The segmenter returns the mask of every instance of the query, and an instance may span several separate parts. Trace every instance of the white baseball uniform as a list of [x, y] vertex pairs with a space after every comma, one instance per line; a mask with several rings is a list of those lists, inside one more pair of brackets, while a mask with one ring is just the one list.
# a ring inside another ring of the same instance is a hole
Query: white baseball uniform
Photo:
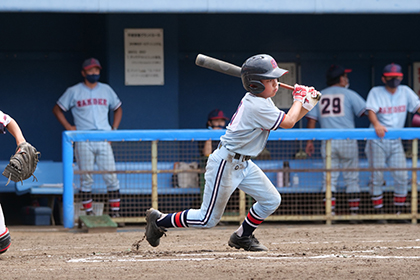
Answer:
[[5, 134], [6, 132], [6, 126], [10, 123], [11, 119], [11, 117], [9, 115], [5, 114], [1, 111], [0, 112], [0, 133]]
[[173, 226], [188, 226], [206, 228], [210, 228], [216, 225], [220, 220], [230, 197], [237, 187], [252, 196], [257, 202], [253, 205], [245, 220], [250, 226], [255, 227], [276, 210], [281, 203], [281, 196], [274, 186], [261, 169], [248, 158], [252, 156], [257, 156], [264, 148], [271, 130], [276, 130], [284, 119], [285, 113], [277, 108], [270, 98], [266, 99], [256, 96], [250, 93], [246, 93], [228, 126], [225, 135], [222, 136], [220, 146], [209, 157], [207, 164], [205, 176], [205, 188], [201, 208], [187, 210], [178, 215], [173, 216]]
[[[373, 87], [368, 94], [367, 101], [367, 110], [371, 110], [375, 113], [380, 123], [387, 128], [403, 128], [406, 122], [407, 111], [415, 113], [420, 107], [420, 101], [418, 97], [410, 87], [401, 84], [393, 95], [386, 90], [385, 86], [381, 86]], [[366, 145], [365, 150], [370, 166], [374, 168], [384, 168], [386, 163], [391, 168], [406, 168], [406, 158], [401, 140], [397, 139], [393, 140], [376, 139], [374, 140], [368, 140]], [[394, 179], [395, 187], [394, 191], [395, 195], [404, 197], [407, 195], [408, 175], [408, 171], [394, 171], [390, 173]], [[376, 196], [382, 195], [382, 188], [384, 181], [382, 171], [374, 171], [372, 178], [372, 184], [371, 195]], [[369, 127], [373, 128], [372, 123]]]
[[[320, 100], [313, 110], [309, 111], [306, 116], [319, 122], [321, 128], [336, 129], [351, 129], [355, 128], [354, 116], [360, 117], [365, 113], [366, 107], [366, 102], [359, 94], [352, 90], [337, 86], [332, 86], [325, 89], [321, 90], [322, 96]], [[357, 140], [331, 140], [331, 168], [336, 169], [340, 168], [349, 169], [358, 168], [359, 161], [358, 158], [358, 147]], [[346, 193], [360, 193], [359, 176], [359, 172], [342, 172], [346, 187]], [[331, 184], [332, 192], [336, 192], [338, 182], [339, 172], [331, 172]], [[321, 150], [321, 154], [325, 163], [326, 154], [325, 153], [325, 141], [322, 141]], [[326, 174], [324, 174], [323, 192], [326, 189], [325, 184]]]
[[6, 228], [4, 216], [1, 205], [0, 203], [0, 237], [4, 232], [5, 234]]
[[[11, 118], [9, 115], [5, 114], [1, 111], [0, 112], [0, 133], [5, 134], [6, 132], [6, 126], [10, 123], [11, 119]], [[1, 205], [0, 203], [0, 237], [6, 230], [6, 228], [5, 221]]]
[[[108, 131], [112, 129], [108, 119], [108, 113], [110, 109], [114, 111], [118, 109], [122, 103], [114, 91], [109, 85], [98, 82], [96, 86], [92, 89], [88, 87], [82, 82], [67, 89], [57, 102], [58, 106], [64, 111], [71, 110], [77, 130], [103, 130]], [[111, 145], [106, 141], [102, 142], [77, 142], [75, 147], [77, 161], [81, 170], [93, 170], [95, 161], [99, 170], [104, 170], [115, 171], [115, 161]], [[119, 183], [116, 174], [104, 174], [103, 178], [109, 191], [119, 190]], [[82, 174], [81, 191], [90, 192], [93, 183], [92, 174]]]

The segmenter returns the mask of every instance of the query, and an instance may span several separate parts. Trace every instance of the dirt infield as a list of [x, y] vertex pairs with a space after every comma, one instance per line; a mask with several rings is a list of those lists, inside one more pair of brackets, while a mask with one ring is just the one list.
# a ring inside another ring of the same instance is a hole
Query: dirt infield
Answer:
[[220, 226], [210, 230], [184, 229], [169, 230], [167, 237], [163, 237], [159, 247], [153, 248], [145, 241], [141, 243], [138, 251], [131, 245], [143, 236], [144, 226], [120, 228], [117, 233], [82, 233], [75, 230], [67, 230], [60, 227], [10, 227], [12, 246], [6, 253], [0, 256], [1, 279], [243, 279], [420, 279], [420, 226], [407, 224], [392, 224], [334, 225], [312, 224], [298, 225], [265, 223], [256, 232], [257, 238], [271, 250], [267, 252], [247, 252], [230, 248], [227, 244], [228, 237], [238, 227], [234, 225]]

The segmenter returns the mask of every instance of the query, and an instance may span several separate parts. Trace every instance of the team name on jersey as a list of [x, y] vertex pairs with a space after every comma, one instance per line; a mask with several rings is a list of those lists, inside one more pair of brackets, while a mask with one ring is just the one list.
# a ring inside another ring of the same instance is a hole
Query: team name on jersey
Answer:
[[406, 105], [399, 105], [401, 106], [387, 107], [380, 107], [379, 109], [379, 113], [384, 114], [401, 113], [406, 112]]
[[81, 100], [77, 101], [77, 107], [82, 107], [94, 105], [102, 105], [107, 106], [107, 99], [99, 98], [93, 98], [89, 99]]

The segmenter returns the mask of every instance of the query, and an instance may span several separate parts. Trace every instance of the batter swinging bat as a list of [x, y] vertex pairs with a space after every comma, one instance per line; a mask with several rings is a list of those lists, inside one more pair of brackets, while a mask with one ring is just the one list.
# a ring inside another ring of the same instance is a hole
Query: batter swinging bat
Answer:
[[[236, 77], [241, 77], [241, 69], [240, 67], [230, 63], [217, 59], [202, 54], [198, 54], [195, 61], [196, 65], [209, 69], [216, 71]], [[294, 87], [290, 85], [282, 83], [278, 83], [280, 87], [285, 88], [290, 90], [294, 90]]]

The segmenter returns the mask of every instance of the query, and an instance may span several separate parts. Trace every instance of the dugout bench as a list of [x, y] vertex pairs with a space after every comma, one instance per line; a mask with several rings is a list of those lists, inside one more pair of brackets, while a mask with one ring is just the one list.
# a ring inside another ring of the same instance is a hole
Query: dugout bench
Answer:
[[[322, 189], [322, 184], [323, 172], [311, 172], [311, 169], [320, 170], [324, 168], [323, 163], [321, 159], [295, 159], [288, 160], [290, 167], [290, 174], [291, 182], [294, 175], [297, 174], [299, 178], [298, 186], [278, 187], [278, 181], [279, 172], [283, 172], [284, 160], [253, 160], [265, 173], [281, 194], [312, 194], [321, 193]], [[11, 181], [6, 187], [7, 180], [4, 176], [0, 176], [0, 193], [11, 192], [21, 195], [28, 193], [35, 196], [44, 197], [48, 198], [49, 208], [54, 209], [55, 198], [61, 198], [63, 191], [63, 166], [61, 162], [45, 161], [40, 161], [34, 174], [38, 180], [26, 179], [24, 183]], [[124, 173], [116, 173], [120, 183], [120, 191], [121, 195], [150, 195], [152, 191], [152, 166], [151, 162], [116, 162], [116, 170]], [[170, 171], [174, 169], [174, 162], [158, 162], [157, 166], [158, 172], [157, 176], [158, 194], [164, 196], [200, 195], [201, 190], [199, 186], [196, 188], [173, 188], [172, 175]], [[101, 174], [93, 174], [95, 184], [92, 190], [93, 194], [106, 194], [106, 189]], [[361, 192], [369, 193], [369, 184], [370, 172], [365, 171], [361, 171], [359, 177]], [[384, 177], [387, 184], [383, 187], [385, 192], [393, 192], [393, 179], [390, 172], [384, 172]], [[340, 173], [338, 189], [336, 190], [341, 193], [345, 192], [344, 181]], [[75, 194], [77, 194], [80, 184], [78, 176], [75, 176], [73, 183]], [[367, 168], [368, 164], [366, 159], [361, 159], [359, 162], [359, 168]], [[9, 161], [0, 161], [0, 170], [3, 170]], [[412, 166], [411, 159], [407, 159], [407, 168]], [[78, 164], [74, 163], [75, 171]], [[300, 170], [303, 172], [294, 172], [294, 170]], [[411, 184], [407, 187], [411, 190]], [[53, 217], [51, 222], [55, 224]], [[144, 173], [136, 173], [139, 171]]]

